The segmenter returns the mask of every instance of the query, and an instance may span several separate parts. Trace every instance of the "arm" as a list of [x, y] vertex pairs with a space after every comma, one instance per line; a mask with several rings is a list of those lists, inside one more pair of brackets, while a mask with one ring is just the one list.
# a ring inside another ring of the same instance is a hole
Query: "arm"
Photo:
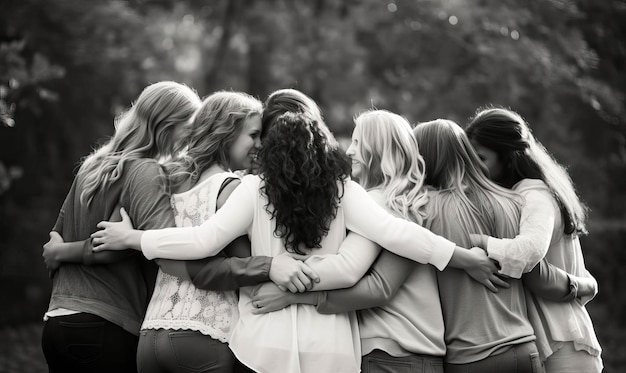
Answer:
[[412, 261], [394, 254], [384, 249], [377, 258], [369, 272], [353, 287], [346, 289], [310, 292], [299, 294], [294, 294], [282, 291], [272, 284], [263, 284], [254, 291], [252, 301], [256, 307], [253, 312], [258, 314], [272, 312], [292, 304], [309, 304], [316, 305], [319, 313], [326, 314], [339, 313], [380, 306], [385, 304], [394, 297], [400, 287], [413, 270], [416, 264]]
[[531, 271], [523, 275], [522, 279], [524, 286], [537, 296], [544, 299], [557, 302], [568, 302], [574, 299], [578, 298], [585, 304], [593, 298], [597, 293], [597, 282], [586, 270], [587, 276], [576, 276], [569, 274], [563, 270], [547, 262], [545, 258]]
[[416, 265], [413, 261], [404, 258], [383, 249], [370, 270], [353, 288], [320, 292], [317, 298], [317, 311], [323, 314], [338, 313], [381, 306], [385, 304], [394, 297], [401, 286], [412, 272]]
[[247, 228], [252, 224], [254, 204], [253, 197], [254, 191], [243, 183], [234, 190], [231, 197], [215, 214], [200, 226], [190, 227], [181, 227], [144, 231], [132, 229], [132, 224], [124, 220], [119, 223], [102, 222], [98, 224], [101, 230], [93, 234], [95, 250], [118, 250], [129, 247], [137, 250], [141, 250], [148, 259], [159, 258], [186, 260], [193, 260], [215, 255], [234, 239], [247, 233]]
[[[46, 259], [46, 263], [54, 261], [59, 263], [66, 262], [79, 263], [88, 265], [103, 264], [108, 264], [124, 260], [131, 256], [136, 255], [136, 251], [130, 250], [114, 251], [94, 252], [91, 238], [80, 241], [70, 242], [64, 242], [59, 234], [60, 240], [50, 240], [44, 247], [44, 256]], [[114, 222], [122, 220], [119, 210], [119, 206], [116, 206], [109, 220]]]
[[547, 190], [541, 189], [529, 189], [524, 194], [525, 200], [521, 215], [519, 234], [513, 239], [501, 239], [488, 237], [486, 247], [489, 257], [498, 262], [502, 268], [499, 273], [515, 278], [520, 278], [522, 274], [530, 271], [540, 262], [547, 252], [551, 241], [556, 218], [553, 198]]
[[376, 244], [362, 236], [352, 232], [349, 232], [335, 255], [313, 255], [307, 258], [305, 263], [319, 275], [320, 281], [313, 285], [313, 290], [325, 290], [351, 287], [359, 281], [370, 267], [382, 249]]
[[493, 282], [501, 282], [494, 273], [497, 272], [497, 267], [480, 248], [465, 249], [457, 246], [452, 242], [414, 223], [392, 216], [374, 202], [360, 186], [352, 181], [347, 181], [344, 190], [343, 205], [347, 228], [377, 243], [386, 249], [400, 256], [425, 264], [432, 264], [441, 271], [447, 266], [463, 269], [474, 279], [493, 291], [498, 291]]

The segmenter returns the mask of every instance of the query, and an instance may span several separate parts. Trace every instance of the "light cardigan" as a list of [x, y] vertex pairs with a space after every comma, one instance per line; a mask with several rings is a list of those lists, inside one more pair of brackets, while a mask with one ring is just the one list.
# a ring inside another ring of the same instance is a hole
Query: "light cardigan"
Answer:
[[551, 240], [556, 239], [558, 235], [554, 228], [559, 211], [553, 208], [554, 200], [548, 187], [542, 181], [525, 179], [512, 188], [523, 195], [524, 201], [520, 219], [519, 234], [514, 238], [510, 239], [489, 237], [487, 243], [488, 256], [499, 262], [501, 268], [499, 272], [510, 277], [519, 278], [525, 273], [530, 272], [547, 253]]
[[[252, 315], [251, 295], [253, 288], [241, 288], [239, 305], [240, 317], [231, 337], [230, 346], [237, 358], [250, 368], [260, 372], [355, 372], [359, 370], [361, 356], [358, 327], [354, 313], [344, 313], [333, 315], [321, 315], [310, 305], [293, 305], [279, 311], [261, 315]], [[430, 263], [443, 270], [450, 260], [456, 245], [416, 224], [394, 217], [372, 200], [364, 189], [350, 179], [342, 184], [343, 192], [336, 218], [332, 222], [328, 233], [322, 242], [322, 248], [313, 251], [318, 259], [311, 263], [313, 268], [327, 284], [341, 283], [345, 277], [350, 277], [349, 272], [364, 267], [366, 271], [373, 260], [369, 255], [378, 253], [353, 244], [339, 248], [345, 238], [347, 229], [374, 241], [388, 249], [422, 263]], [[276, 256], [285, 252], [283, 241], [274, 235], [275, 222], [266, 210], [267, 198], [259, 191], [263, 181], [257, 176], [247, 175], [224, 205], [206, 222], [199, 227], [179, 228], [145, 232], [142, 237], [142, 249], [148, 258], [196, 259], [215, 254], [236, 237], [247, 233], [251, 240], [252, 255]], [[316, 289], [324, 288], [321, 283], [316, 285]]]
[[[435, 357], [444, 357], [446, 350], [444, 335], [444, 323], [437, 281], [436, 270], [433, 266], [416, 263], [384, 249], [367, 274], [354, 286], [348, 289], [319, 292], [317, 300], [317, 310], [322, 313], [335, 313], [359, 310], [359, 327], [363, 357], [376, 349], [395, 357], [409, 356], [412, 354], [427, 355]], [[368, 192], [381, 206], [385, 206], [383, 193], [379, 190], [373, 190]], [[386, 208], [391, 213], [397, 214], [390, 209]]]
[[[530, 252], [532, 249], [523, 249], [531, 245], [549, 246], [545, 257], [549, 263], [575, 276], [593, 278], [586, 268], [578, 237], [564, 234], [562, 218], [556, 201], [552, 196], [546, 184], [539, 180], [525, 179], [515, 185], [513, 189], [520, 193], [525, 199], [522, 215], [537, 217], [521, 221], [520, 232], [525, 231], [526, 238], [519, 236], [512, 240], [501, 240], [490, 238], [488, 251], [497, 250], [508, 245], [519, 248], [521, 252]], [[534, 327], [539, 351], [545, 360], [565, 342], [573, 342], [577, 350], [584, 350], [594, 356], [601, 355], [601, 348], [595, 334], [591, 319], [583, 303], [578, 298], [567, 302], [555, 302], [536, 297], [529, 297], [528, 301], [530, 321]], [[502, 250], [501, 266], [511, 259], [511, 250]]]

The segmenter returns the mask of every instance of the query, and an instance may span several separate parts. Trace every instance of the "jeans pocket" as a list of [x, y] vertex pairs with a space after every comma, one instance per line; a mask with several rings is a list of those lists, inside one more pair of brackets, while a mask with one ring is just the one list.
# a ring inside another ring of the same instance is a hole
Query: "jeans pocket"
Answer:
[[65, 322], [63, 321], [58, 324], [62, 328], [64, 337], [66, 341], [65, 347], [67, 355], [78, 362], [83, 363], [89, 363], [100, 359], [102, 355], [105, 322]]
[[396, 361], [391, 359], [386, 359], [374, 357], [367, 357], [365, 363], [367, 364], [366, 371], [364, 368], [363, 370], [369, 373], [409, 373], [413, 372], [413, 364], [409, 362]]

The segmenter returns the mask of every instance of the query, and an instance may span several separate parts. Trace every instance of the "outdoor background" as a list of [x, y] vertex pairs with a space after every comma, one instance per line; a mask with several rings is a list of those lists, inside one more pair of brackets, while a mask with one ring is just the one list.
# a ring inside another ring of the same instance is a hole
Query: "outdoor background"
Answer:
[[46, 309], [51, 285], [40, 254], [81, 158], [113, 133], [113, 118], [151, 82], [170, 80], [188, 83], [203, 96], [217, 89], [241, 90], [263, 99], [276, 88], [294, 87], [312, 96], [322, 107], [329, 125], [338, 137], [349, 137], [355, 113], [374, 107], [404, 114], [412, 123], [446, 117], [463, 125], [478, 107], [490, 104], [508, 106], [526, 117], [535, 134], [569, 171], [590, 211], [590, 234], [582, 240], [586, 263], [599, 282], [600, 293], [588, 306], [601, 344], [607, 373], [626, 371], [626, 293], [622, 290], [626, 284], [626, 172], [626, 1], [622, 0], [391, 0], [255, 0], [0, 0], [0, 317], [0, 372], [46, 372], [39, 345], [43, 314]]

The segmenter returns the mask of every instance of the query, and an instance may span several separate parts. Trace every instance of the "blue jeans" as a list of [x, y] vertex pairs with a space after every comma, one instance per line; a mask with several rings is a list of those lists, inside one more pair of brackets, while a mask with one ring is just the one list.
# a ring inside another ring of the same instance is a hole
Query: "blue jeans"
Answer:
[[140, 332], [137, 354], [137, 361], [138, 371], [147, 373], [198, 372], [228, 373], [232, 372], [235, 359], [233, 354], [226, 343], [221, 342], [199, 332], [189, 330], [147, 329]]
[[455, 364], [445, 363], [445, 373], [499, 373], [503, 372], [512, 373], [544, 373], [544, 368], [534, 341], [517, 345], [514, 345], [504, 352], [499, 354], [490, 356], [484, 359], [475, 362], [464, 364]]
[[377, 349], [362, 357], [361, 368], [362, 373], [443, 373], [443, 359], [440, 357], [413, 354], [405, 357], [394, 357], [381, 350]]

